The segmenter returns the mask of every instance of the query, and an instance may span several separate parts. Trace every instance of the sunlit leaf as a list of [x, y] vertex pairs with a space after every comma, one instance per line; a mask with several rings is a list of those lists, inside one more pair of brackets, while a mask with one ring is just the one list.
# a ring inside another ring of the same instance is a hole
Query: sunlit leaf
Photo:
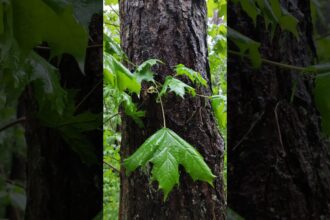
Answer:
[[133, 74], [121, 63], [115, 58], [113, 56], [109, 55], [110, 56], [106, 56], [106, 62], [110, 62], [109, 63], [110, 70], [112, 74], [116, 75], [117, 85], [119, 89], [119, 90], [124, 91], [127, 89], [128, 91], [133, 92], [139, 95], [141, 89], [141, 85]]

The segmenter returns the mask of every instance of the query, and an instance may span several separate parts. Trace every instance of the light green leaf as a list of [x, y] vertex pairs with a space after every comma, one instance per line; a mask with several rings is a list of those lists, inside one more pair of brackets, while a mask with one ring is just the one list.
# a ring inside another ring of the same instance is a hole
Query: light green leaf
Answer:
[[195, 96], [196, 94], [195, 89], [192, 87], [177, 79], [172, 77], [173, 76], [167, 76], [163, 85], [162, 89], [159, 94], [159, 98], [160, 97], [167, 93], [167, 92], [169, 88], [169, 92], [173, 92], [177, 95], [181, 96], [183, 99], [184, 97], [186, 89], [192, 96]]
[[227, 115], [226, 104], [224, 100], [219, 96], [212, 96], [211, 103], [213, 111], [218, 122], [219, 126], [221, 126], [221, 128], [226, 128], [227, 124]]
[[124, 92], [122, 92], [121, 95], [122, 101], [124, 108], [126, 114], [132, 118], [137, 125], [141, 128], [145, 127], [144, 126], [143, 123], [144, 122], [140, 119], [145, 116], [145, 111], [139, 111], [135, 103], [133, 103], [132, 99], [133, 98]]
[[109, 55], [105, 55], [105, 62], [108, 62], [110, 70], [110, 72], [116, 76], [117, 84], [119, 90], [121, 91], [125, 91], [126, 89], [139, 95], [141, 89], [141, 85], [137, 80], [135, 76], [121, 63], [115, 58], [113, 56]]
[[212, 183], [215, 177], [203, 158], [196, 149], [179, 136], [173, 131], [167, 128], [163, 128], [147, 139], [139, 148], [135, 153], [128, 158], [124, 160], [124, 165], [127, 170], [127, 174], [129, 174], [141, 166], [145, 166], [149, 163], [153, 163], [152, 176], [152, 180], [155, 180], [159, 182], [159, 188], [164, 191], [165, 200], [175, 185], [179, 184], [179, 165], [181, 164], [194, 181], [199, 180], [207, 182], [212, 185]]
[[104, 81], [113, 87], [115, 84], [115, 78], [114, 74], [113, 74], [109, 71], [110, 70], [105, 68], [103, 69], [104, 77]]
[[177, 76], [184, 75], [188, 77], [192, 82], [203, 85], [203, 86], [207, 86], [207, 81], [203, 78], [201, 74], [191, 69], [186, 67], [182, 64], [180, 64], [176, 66], [175, 70], [177, 74], [175, 75]]

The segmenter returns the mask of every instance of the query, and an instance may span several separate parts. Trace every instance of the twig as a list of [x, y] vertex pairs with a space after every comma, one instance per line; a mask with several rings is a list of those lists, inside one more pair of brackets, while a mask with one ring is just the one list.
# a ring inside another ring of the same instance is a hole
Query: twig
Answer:
[[281, 102], [280, 100], [276, 105], [274, 111], [276, 122], [276, 124], [278, 132], [279, 139], [283, 152], [284, 156], [285, 156], [284, 145], [283, 146], [283, 141], [280, 128], [278, 116], [277, 110], [279, 105]]
[[120, 26], [116, 24], [108, 22], [104, 22], [104, 24], [116, 27], [116, 28], [120, 28]]
[[11, 122], [8, 124], [0, 128], [0, 132], [1, 132], [13, 126], [15, 126], [15, 125], [25, 121], [26, 119], [26, 117], [22, 117], [18, 119], [12, 122]]
[[103, 81], [101, 80], [83, 97], [83, 98], [77, 105], [75, 109], [75, 113], [79, 108], [86, 100], [95, 90]]
[[165, 129], [166, 127], [166, 121], [164, 108], [163, 104], [162, 99], [160, 96], [160, 93], [158, 89], [157, 90], [157, 85], [158, 84], [154, 83], [155, 84], [155, 88], [159, 97], [161, 107], [163, 120], [163, 125]]
[[325, 34], [319, 36], [314, 39], [316, 41], [318, 41], [322, 39], [330, 36], [330, 32], [326, 32]]
[[119, 17], [120, 17], [119, 13], [113, 8], [111, 4], [109, 4], [109, 6], [115, 14]]
[[109, 118], [105, 121], [102, 123], [104, 124], [108, 122], [112, 119], [120, 114], [122, 112], [119, 112], [111, 116], [109, 117], [111, 118]]
[[[306, 72], [306, 68], [305, 67], [301, 67], [287, 64], [285, 64], [278, 62], [262, 58], [261, 57], [261, 61], [264, 63], [266, 63], [272, 65], [277, 66], [288, 69], [292, 70], [296, 70], [302, 72]], [[249, 56], [245, 54], [241, 54], [240, 52], [228, 50], [228, 53], [233, 54], [238, 56], [249, 57]]]
[[[103, 46], [103, 44], [97, 44], [93, 45], [90, 45], [86, 47], [87, 49], [98, 48], [102, 48]], [[47, 50], [51, 50], [51, 48], [46, 46], [36, 46], [35, 49]]]
[[110, 167], [110, 168], [118, 173], [120, 173], [120, 171], [116, 168], [110, 164], [105, 161], [103, 161], [103, 163]]
[[14, 185], [23, 189], [25, 189], [25, 186], [12, 180], [8, 179], [1, 175], [0, 176], [5, 182], [9, 184]]
[[211, 99], [211, 96], [207, 96], [198, 94], [195, 95], [201, 97]]
[[107, 157], [111, 157], [110, 158], [119, 162], [120, 162], [120, 160], [112, 156], [108, 155], [107, 156]]

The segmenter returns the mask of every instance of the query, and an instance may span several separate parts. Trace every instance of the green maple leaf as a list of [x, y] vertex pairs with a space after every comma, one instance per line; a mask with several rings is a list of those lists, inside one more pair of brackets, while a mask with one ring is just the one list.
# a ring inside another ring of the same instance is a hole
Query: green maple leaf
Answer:
[[123, 91], [128, 90], [135, 93], [139, 95], [141, 89], [141, 85], [136, 78], [123, 64], [118, 61], [117, 60], [117, 59], [110, 55], [104, 55], [105, 59], [105, 66], [110, 69], [110, 74], [113, 74], [115, 77], [116, 75], [117, 85], [120, 91]]
[[179, 184], [179, 165], [181, 164], [194, 181], [199, 180], [207, 182], [213, 186], [212, 183], [215, 177], [203, 158], [196, 149], [184, 140], [173, 131], [167, 128], [162, 128], [144, 142], [135, 153], [128, 158], [124, 160], [124, 165], [127, 170], [127, 174], [129, 174], [141, 166], [145, 166], [149, 163], [153, 163], [152, 174], [152, 180], [155, 180], [159, 182], [159, 188], [164, 191], [164, 201], [170, 192], [176, 184]]
[[179, 76], [182, 75], [186, 75], [192, 82], [203, 85], [203, 86], [207, 86], [207, 81], [203, 78], [201, 74], [191, 69], [186, 67], [182, 64], [180, 64], [176, 66], [175, 71], [178, 73], [175, 75]]
[[167, 76], [163, 85], [162, 89], [159, 94], [159, 98], [160, 97], [167, 93], [168, 89], [171, 92], [173, 92], [183, 98], [186, 90], [193, 96], [197, 95], [196, 94], [195, 89], [192, 87], [177, 79], [172, 77], [173, 76]]
[[73, 55], [82, 66], [85, 56], [85, 50], [88, 43], [88, 36], [87, 32], [77, 21], [74, 16], [72, 7], [67, 7], [60, 13], [58, 13], [41, 0], [30, 0], [28, 3], [23, 0], [12, 0], [13, 16], [13, 25], [15, 38], [24, 53], [27, 53], [36, 46], [43, 42], [47, 42], [52, 49], [52, 55], [60, 55], [63, 53], [67, 53]]
[[158, 63], [163, 63], [162, 61], [155, 59], [151, 59], [144, 62], [140, 65], [137, 68], [134, 74], [138, 81], [139, 82], [141, 83], [143, 81], [154, 81], [154, 74], [151, 68]]

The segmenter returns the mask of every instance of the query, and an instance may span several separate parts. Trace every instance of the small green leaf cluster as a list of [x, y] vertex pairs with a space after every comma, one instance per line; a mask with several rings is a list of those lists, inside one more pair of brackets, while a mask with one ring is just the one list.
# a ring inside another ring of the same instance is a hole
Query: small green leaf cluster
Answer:
[[[145, 166], [150, 162], [154, 164], [152, 175], [152, 179], [158, 180], [160, 188], [164, 190], [165, 198], [179, 180], [179, 174], [178, 167], [181, 163], [194, 180], [200, 180], [212, 183], [214, 176], [204, 161], [202, 156], [189, 144], [168, 128], [163, 128], [150, 137], [133, 155], [125, 160], [124, 165], [129, 172], [133, 171], [140, 166]], [[202, 86], [207, 86], [206, 80], [197, 72], [180, 64], [175, 67], [176, 72], [175, 76], [166, 76], [164, 84], [155, 81], [154, 77], [155, 73], [151, 70], [153, 66], [162, 62], [154, 59], [148, 60], [139, 65], [133, 73], [128, 69], [112, 55], [108, 54], [104, 56], [106, 65], [105, 72], [105, 78], [108, 79], [108, 86], [118, 91], [122, 98], [120, 102], [125, 106], [125, 113], [130, 116], [141, 126], [143, 125], [140, 117], [144, 116], [144, 111], [138, 111], [129, 94], [135, 93], [138, 97], [140, 94], [142, 82], [152, 82], [156, 93], [158, 93], [158, 99], [162, 104], [162, 97], [171, 92], [183, 98], [188, 93], [193, 96], [197, 95], [195, 89], [191, 86], [185, 83], [176, 77], [185, 76], [193, 83]], [[134, 106], [130, 108], [131, 112], [127, 111], [127, 105]], [[164, 121], [164, 127], [166, 122], [164, 111], [163, 113]]]
[[[281, 5], [280, 0], [234, 0], [233, 2], [237, 4], [239, 3], [244, 11], [252, 20], [255, 26], [257, 25], [257, 18], [259, 17], [263, 19], [266, 27], [269, 31], [272, 39], [278, 26], [283, 31], [287, 31], [292, 34], [298, 39], [299, 38], [298, 27], [298, 19], [291, 14]], [[244, 35], [232, 29], [229, 29], [228, 36], [230, 40], [236, 44], [239, 49], [241, 54], [246, 54], [252, 63], [253, 67], [258, 68], [262, 64], [261, 57], [259, 51], [260, 43], [255, 41]]]

